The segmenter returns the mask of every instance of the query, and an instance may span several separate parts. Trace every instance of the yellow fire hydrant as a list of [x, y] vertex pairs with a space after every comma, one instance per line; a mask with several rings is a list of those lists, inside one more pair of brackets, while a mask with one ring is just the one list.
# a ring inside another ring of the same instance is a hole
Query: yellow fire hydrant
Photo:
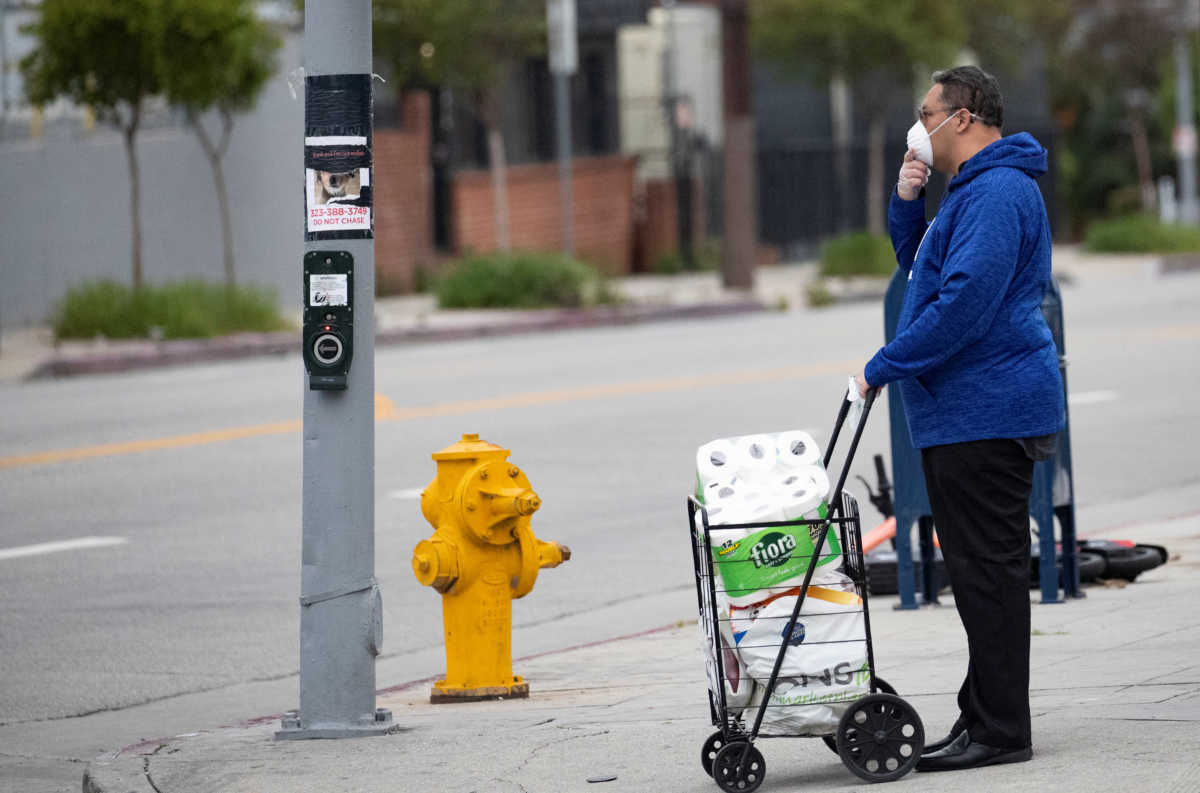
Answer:
[[437, 474], [421, 495], [422, 512], [435, 529], [433, 536], [417, 544], [411, 561], [417, 581], [442, 593], [446, 665], [446, 678], [433, 683], [431, 702], [452, 702], [504, 697], [528, 697], [528, 683], [512, 673], [511, 638], [512, 601], [531, 592], [541, 567], [554, 567], [570, 558], [569, 547], [536, 539], [530, 527], [531, 516], [542, 504], [523, 471], [506, 460], [511, 451], [479, 439], [478, 434], [464, 434], [460, 442], [432, 455], [437, 464]]

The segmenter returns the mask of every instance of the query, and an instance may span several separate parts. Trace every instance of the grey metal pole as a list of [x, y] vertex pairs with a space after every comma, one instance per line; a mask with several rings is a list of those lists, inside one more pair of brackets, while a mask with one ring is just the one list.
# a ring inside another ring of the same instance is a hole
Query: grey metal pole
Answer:
[[566, 255], [575, 256], [573, 217], [572, 147], [570, 95], [570, 73], [554, 73], [555, 93], [557, 150], [559, 165], [560, 197], [562, 220], [562, 234], [563, 250]]
[[1182, 148], [1178, 153], [1178, 169], [1180, 196], [1180, 219], [1183, 223], [1194, 225], [1200, 222], [1200, 208], [1197, 198], [1195, 113], [1193, 103], [1193, 87], [1189, 33], [1186, 28], [1178, 33], [1175, 44], [1175, 52], [1177, 71], [1177, 125], [1191, 143], [1189, 147]]
[[[353, 257], [352, 300], [354, 353], [344, 390], [312, 390], [304, 377], [300, 676], [299, 711], [286, 716], [277, 739], [340, 738], [382, 734], [391, 728], [391, 713], [376, 710], [375, 659], [381, 648], [381, 602], [374, 569], [374, 239], [357, 237], [306, 241], [304, 251], [345, 251]], [[304, 47], [306, 79], [335, 75], [366, 78], [366, 139], [370, 141], [369, 87], [372, 70], [372, 0], [308, 0], [305, 5]], [[298, 280], [303, 266], [295, 262]]]

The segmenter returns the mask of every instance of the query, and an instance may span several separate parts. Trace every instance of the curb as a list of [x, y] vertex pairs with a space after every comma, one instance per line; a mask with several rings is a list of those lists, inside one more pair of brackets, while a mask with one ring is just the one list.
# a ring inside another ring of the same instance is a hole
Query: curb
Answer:
[[[116, 343], [106, 349], [59, 353], [37, 365], [24, 379], [28, 380], [91, 374], [115, 373], [186, 364], [286, 354], [300, 350], [296, 332], [238, 334], [202, 340], [140, 341]], [[606, 306], [593, 308], [539, 311], [534, 315], [448, 327], [413, 327], [376, 331], [376, 346], [437, 342], [551, 331], [621, 326], [686, 319], [721, 317], [765, 311], [766, 307], [757, 299], [675, 306], [628, 307]]]
[[1158, 271], [1160, 275], [1166, 275], [1189, 272], [1200, 270], [1200, 254], [1194, 253], [1163, 254], [1158, 264]]

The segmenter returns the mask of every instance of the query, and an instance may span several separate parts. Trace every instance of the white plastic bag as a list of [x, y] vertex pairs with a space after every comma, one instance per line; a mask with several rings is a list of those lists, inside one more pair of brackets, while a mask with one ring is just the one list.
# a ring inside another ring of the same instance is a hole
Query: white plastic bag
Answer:
[[[774, 690], [764, 715], [763, 724], [777, 732], [820, 735], [832, 733], [848, 704], [870, 692], [862, 600], [855, 593], [824, 587], [810, 587], [799, 617], [790, 637]], [[772, 600], [758, 609], [743, 632], [738, 631], [744, 624], [735, 620], [734, 627], [738, 652], [746, 670], [757, 684], [745, 714], [748, 719], [761, 702], [797, 597], [790, 595]]]

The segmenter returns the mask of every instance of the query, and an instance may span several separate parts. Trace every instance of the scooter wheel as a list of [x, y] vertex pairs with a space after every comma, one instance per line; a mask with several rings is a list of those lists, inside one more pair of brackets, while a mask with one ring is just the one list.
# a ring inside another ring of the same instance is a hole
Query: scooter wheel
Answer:
[[1160, 553], [1155, 548], [1143, 546], [1137, 546], [1128, 553], [1119, 555], [1114, 554], [1109, 556], [1105, 577], [1110, 578], [1120, 578], [1132, 582], [1143, 572], [1156, 567], [1162, 564]]

